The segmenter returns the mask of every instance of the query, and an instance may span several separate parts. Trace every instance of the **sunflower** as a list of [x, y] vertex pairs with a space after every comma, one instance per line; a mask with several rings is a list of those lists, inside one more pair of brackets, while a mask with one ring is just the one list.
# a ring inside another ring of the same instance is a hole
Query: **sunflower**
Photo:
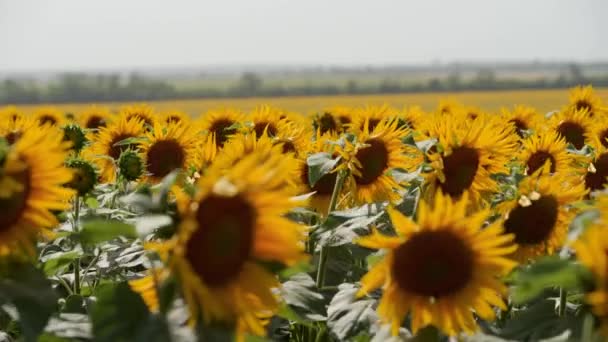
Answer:
[[399, 127], [405, 127], [409, 128], [413, 130], [418, 130], [421, 126], [423, 121], [427, 114], [421, 107], [417, 106], [412, 106], [406, 108], [397, 116], [399, 121]]
[[449, 115], [463, 112], [464, 108], [463, 104], [456, 100], [452, 98], [448, 98], [446, 99], [442, 99], [440, 100], [437, 108], [436, 113], [440, 115]]
[[121, 153], [131, 148], [137, 147], [138, 143], [116, 145], [124, 140], [143, 137], [145, 133], [144, 125], [142, 121], [136, 118], [129, 119], [126, 115], [122, 115], [106, 127], [100, 128], [97, 134], [90, 139], [93, 143], [82, 152], [86, 159], [94, 161], [100, 173], [102, 180], [106, 182], [114, 182], [116, 178], [116, 162], [119, 158]]
[[[584, 184], [577, 179], [559, 174], [551, 174], [539, 172], [522, 180], [519, 184], [517, 194], [514, 198], [499, 205], [498, 210], [504, 218], [503, 226], [506, 232], [515, 235], [514, 242], [519, 245], [515, 258], [522, 262], [541, 255], [551, 255], [564, 244], [569, 224], [576, 213], [569, 205], [575, 201], [582, 199], [586, 192]], [[544, 168], [550, 168], [547, 164]]]
[[592, 131], [592, 122], [586, 110], [566, 110], [552, 116], [547, 124], [567, 141], [566, 142], [571, 144], [578, 150], [582, 149], [588, 142], [586, 138]]
[[2, 137], [11, 145], [18, 141], [23, 135], [26, 131], [34, 129], [44, 130], [48, 130], [48, 126], [44, 127], [39, 127], [38, 122], [31, 118], [27, 117], [16, 117], [16, 120], [0, 120], [0, 137]]
[[586, 189], [590, 192], [593, 192], [599, 190], [603, 190], [608, 182], [608, 149], [602, 146], [594, 151], [593, 158], [588, 165], [586, 171], [584, 175], [584, 181]]
[[307, 126], [296, 125], [295, 123], [289, 123], [285, 128], [277, 132], [277, 133], [272, 139], [274, 144], [280, 144], [282, 147], [282, 152], [286, 154], [291, 153], [296, 157], [306, 152], [310, 143], [312, 137], [312, 133]]
[[386, 105], [381, 106], [368, 106], [364, 108], [358, 108], [353, 111], [352, 123], [349, 126], [349, 131], [356, 134], [360, 134], [364, 132], [365, 126], [367, 123], [369, 132], [372, 132], [379, 123], [384, 119], [392, 120], [398, 117], [398, 111]]
[[465, 193], [469, 193], [472, 206], [483, 205], [491, 194], [498, 190], [498, 184], [491, 176], [498, 173], [508, 173], [507, 164], [511, 159], [516, 150], [517, 144], [516, 136], [511, 126], [497, 124], [496, 118], [491, 120], [484, 116], [463, 124], [458, 115], [442, 116], [436, 115], [425, 127], [429, 136], [438, 139], [438, 146], [427, 154], [433, 171], [425, 174], [427, 181], [425, 192], [426, 196], [434, 196], [438, 187], [444, 193], [455, 199], [461, 196]]
[[261, 106], [253, 110], [249, 115], [247, 119], [251, 124], [250, 132], [255, 132], [255, 135], [259, 138], [266, 134], [271, 137], [277, 136], [281, 130], [286, 129], [289, 125], [289, 123], [281, 110], [270, 106]]
[[[9, 254], [18, 250], [24, 250], [31, 255], [35, 254], [34, 238], [37, 233], [49, 235], [51, 230], [59, 224], [52, 211], [70, 209], [69, 199], [74, 195], [73, 191], [62, 186], [72, 180], [72, 172], [63, 165], [67, 155], [68, 143], [62, 142], [61, 132], [34, 129], [30, 129], [14, 144], [7, 151], [0, 166], [0, 183], [2, 187], [0, 194], [0, 256]], [[13, 184], [7, 192], [6, 184]]]
[[362, 279], [358, 297], [382, 286], [383, 294], [378, 307], [380, 317], [392, 325], [392, 334], [396, 335], [406, 315], [410, 312], [412, 333], [432, 324], [448, 335], [453, 336], [461, 332], [472, 333], [477, 330], [474, 314], [486, 320], [494, 319], [495, 313], [491, 306], [507, 309], [502, 297], [507, 294], [507, 287], [498, 279], [510, 271], [517, 264], [507, 258], [516, 248], [511, 242], [514, 237], [504, 234], [498, 222], [482, 228], [490, 212], [481, 211], [468, 215], [466, 194], [458, 202], [439, 192], [432, 203], [420, 202], [417, 224], [394, 209], [389, 209], [389, 215], [398, 236], [386, 236], [374, 230], [371, 235], [358, 240], [358, 244], [368, 248], [388, 250], [386, 256], [372, 267]]
[[24, 114], [15, 106], [7, 106], [0, 108], [0, 121], [15, 121], [19, 119], [24, 118]]
[[99, 106], [92, 106], [81, 113], [78, 117], [78, 121], [80, 125], [84, 128], [89, 129], [98, 129], [107, 126], [111, 121], [113, 116], [108, 108]]
[[203, 131], [205, 131], [214, 136], [216, 146], [221, 149], [224, 145], [233, 135], [237, 134], [239, 130], [237, 126], [243, 122], [245, 115], [239, 111], [231, 109], [224, 109], [222, 110], [217, 110], [209, 111], [201, 116], [201, 118], [198, 123], [199, 128]]
[[514, 107], [513, 110], [510, 110], [503, 108], [501, 114], [501, 118], [502, 120], [511, 124], [516, 127], [516, 133], [522, 138], [524, 138], [529, 130], [535, 131], [541, 126], [543, 122], [543, 118], [537, 111], [537, 110], [531, 107], [523, 106], [519, 105]]
[[124, 106], [120, 111], [120, 115], [125, 117], [129, 120], [134, 118], [139, 120], [143, 122], [145, 129], [149, 130], [153, 128], [156, 120], [156, 115], [153, 108], [146, 104], [138, 104], [134, 105]]
[[199, 140], [196, 134], [184, 123], [176, 123], [164, 124], [156, 122], [152, 131], [148, 132], [140, 145], [141, 152], [146, 165], [146, 180], [153, 183], [158, 183], [171, 172], [178, 169], [188, 172], [190, 168], [198, 169], [200, 165], [197, 155], [199, 144]]
[[181, 111], [176, 110], [172, 110], [172, 111], [165, 112], [162, 116], [162, 120], [161, 121], [167, 124], [176, 123], [189, 124], [191, 120], [190, 116], [186, 113]]
[[53, 126], [60, 127], [67, 123], [67, 120], [63, 112], [58, 109], [54, 107], [41, 107], [34, 111], [33, 117], [37, 122], [39, 126]]
[[592, 85], [586, 86], [579, 86], [571, 89], [569, 96], [569, 103], [567, 107], [566, 106], [566, 111], [586, 111], [589, 117], [594, 117], [600, 114], [604, 110], [602, 102], [600, 97], [595, 94]]
[[207, 176], [200, 178], [196, 186], [197, 194], [186, 212], [182, 214], [182, 221], [176, 237], [161, 245], [152, 245], [166, 262], [179, 281], [191, 315], [191, 322], [195, 323], [201, 319], [206, 323], [245, 324], [246, 330], [264, 336], [263, 324], [257, 316], [261, 313], [272, 313], [278, 309], [278, 299], [271, 291], [280, 286], [278, 280], [266, 268], [269, 263], [289, 265], [304, 259], [303, 244], [304, 228], [283, 216], [299, 204], [291, 200], [288, 193], [279, 189], [277, 181], [289, 166], [281, 155], [268, 155], [264, 153], [254, 152], [239, 162], [227, 172], [212, 167]]
[[573, 173], [582, 172], [582, 163], [583, 157], [572, 153], [568, 153], [566, 140], [555, 131], [550, 130], [534, 134], [530, 136], [522, 141], [522, 148], [519, 153], [517, 160], [524, 164], [526, 174], [530, 175], [542, 168], [545, 163], [550, 163], [550, 173], [572, 174]]
[[353, 150], [347, 152], [347, 159], [352, 159], [351, 170], [351, 176], [348, 182], [353, 189], [355, 200], [360, 203], [366, 203], [386, 201], [396, 202], [401, 196], [397, 191], [403, 188], [388, 172], [397, 169], [408, 171], [414, 171], [423, 161], [422, 154], [416, 149], [402, 143], [401, 139], [409, 134], [409, 128], [398, 128], [398, 119], [383, 119], [371, 130], [369, 120], [365, 121], [363, 130], [358, 137], [358, 142]]
[[313, 120], [313, 125], [318, 132], [322, 135], [328, 133], [332, 134], [339, 133], [346, 131], [352, 122], [354, 109], [348, 107], [340, 106], [335, 106], [326, 109], [320, 113], [317, 114]]

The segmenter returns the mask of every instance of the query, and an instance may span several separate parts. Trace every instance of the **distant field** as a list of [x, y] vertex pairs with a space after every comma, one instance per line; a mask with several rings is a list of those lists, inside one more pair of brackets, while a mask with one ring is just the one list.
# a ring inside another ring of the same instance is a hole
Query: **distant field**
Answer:
[[[489, 111], [496, 111], [503, 107], [510, 107], [516, 104], [523, 104], [532, 106], [543, 112], [559, 109], [568, 99], [568, 89], [558, 90], [506, 91], [447, 93], [427, 93], [383, 95], [339, 96], [291, 97], [232, 99], [211, 99], [168, 101], [156, 101], [148, 102], [159, 111], [178, 109], [186, 112], [193, 116], [197, 116], [210, 109], [229, 107], [250, 110], [260, 104], [268, 104], [304, 114], [310, 114], [330, 106], [339, 105], [354, 106], [388, 104], [399, 108], [404, 106], [419, 105], [426, 110], [432, 110], [436, 107], [440, 99], [453, 99], [471, 106], [476, 106]], [[62, 104], [57, 106], [64, 110], [76, 113], [89, 106], [88, 104]], [[595, 89], [605, 102], [608, 102], [608, 88]], [[123, 103], [107, 103], [106, 105], [117, 110]], [[38, 106], [19, 106], [26, 111], [31, 111]]]

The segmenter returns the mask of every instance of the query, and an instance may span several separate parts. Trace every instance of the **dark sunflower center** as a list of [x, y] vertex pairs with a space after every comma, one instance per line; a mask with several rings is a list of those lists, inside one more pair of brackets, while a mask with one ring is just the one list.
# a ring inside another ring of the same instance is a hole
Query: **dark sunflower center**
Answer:
[[529, 128], [527, 126], [522, 120], [518, 119], [512, 119], [508, 121], [512, 123], [513, 123], [516, 128], [516, 133], [521, 137], [523, 137], [523, 131], [525, 131]]
[[549, 152], [545, 151], [535, 151], [529, 158], [527, 162], [527, 172], [529, 175], [532, 174], [542, 167], [548, 159], [550, 162], [550, 172], [554, 174], [556, 166], [555, 159]]
[[524, 245], [532, 245], [541, 243], [546, 240], [550, 236], [554, 229], [557, 221], [559, 205], [556, 198], [552, 195], [541, 196], [537, 201], [531, 201], [531, 204], [525, 207], [519, 205], [509, 213], [509, 216], [504, 225], [506, 233], [514, 234], [516, 243]]
[[600, 141], [603, 146], [608, 148], [608, 129], [606, 129], [601, 132], [599, 137], [600, 139]]
[[238, 196], [232, 197], [224, 197], [216, 195], [212, 195], [201, 201], [196, 216], [198, 228], [192, 235], [186, 246], [186, 257], [193, 269], [202, 279], [206, 285], [213, 287], [221, 287], [235, 278], [240, 272], [243, 266], [250, 256], [253, 247], [254, 229], [256, 218], [256, 212], [246, 199]]
[[169, 116], [166, 120], [167, 123], [179, 123], [181, 122], [181, 118], [179, 116], [171, 115], [173, 116]]
[[471, 280], [474, 270], [474, 253], [471, 249], [460, 237], [448, 230], [437, 230], [433, 231], [425, 231], [414, 235], [404, 243], [394, 250], [394, 259], [391, 271], [392, 275], [399, 287], [403, 290], [417, 295], [438, 298], [453, 294], [464, 288]]
[[135, 147], [137, 145], [135, 144], [127, 144], [115, 145], [120, 142], [127, 139], [133, 138], [135, 137], [129, 134], [120, 134], [113, 138], [113, 139], [110, 143], [108, 155], [117, 161], [121, 154], [121, 153], [127, 150], [131, 147]]
[[[328, 173], [322, 176], [315, 184], [311, 189], [311, 191], [316, 191], [316, 195], [331, 195], [333, 191], [337, 178], [337, 173]], [[309, 185], [309, 172], [308, 165], [304, 164], [301, 174], [301, 180], [303, 184]]]
[[343, 126], [351, 123], [352, 121], [350, 117], [346, 115], [340, 115], [338, 119]]
[[161, 140], [154, 143], [147, 152], [147, 171], [155, 177], [162, 178], [174, 170], [183, 167], [185, 159], [185, 152], [180, 144], [174, 140]]
[[107, 126], [105, 121], [104, 118], [97, 116], [91, 116], [87, 121], [85, 125], [86, 129], [96, 129]]
[[52, 116], [48, 115], [44, 115], [39, 118], [39, 123], [41, 126], [44, 125], [48, 124], [53, 125], [57, 124], [57, 119]]
[[11, 177], [18, 183], [23, 185], [23, 188], [21, 192], [14, 192], [9, 198], [0, 198], [0, 234], [10, 230], [21, 218], [26, 208], [30, 190], [30, 175], [28, 170], [19, 173]]
[[608, 153], [603, 153], [595, 160], [593, 164], [595, 168], [595, 173], [587, 172], [585, 179], [585, 184], [587, 188], [593, 191], [603, 189], [605, 184], [607, 183], [608, 171]]
[[592, 105], [588, 102], [585, 100], [578, 100], [575, 104], [575, 109], [578, 110], [585, 110], [591, 113], [592, 109]]
[[585, 144], [585, 135], [584, 137], [585, 132], [583, 127], [577, 123], [568, 121], [566, 121], [559, 125], [557, 129], [558, 133], [565, 138], [567, 142], [572, 144], [576, 149], [581, 149]]
[[131, 114], [128, 119], [136, 119], [142, 121], [146, 126], [151, 127], [153, 126], [153, 123], [151, 119], [146, 116], [142, 114], [136, 113], [132, 114]]
[[215, 142], [218, 147], [222, 147], [229, 138], [229, 137], [237, 132], [237, 128], [228, 128], [232, 126], [236, 123], [231, 120], [225, 119], [219, 119], [214, 121], [212, 125], [210, 126], [209, 131], [215, 134]]
[[20, 139], [23, 134], [23, 132], [19, 131], [11, 131], [13, 132], [9, 132], [5, 137], [5, 138], [9, 145], [13, 145], [15, 143]]
[[443, 172], [445, 176], [445, 182], [440, 183], [440, 187], [444, 193], [448, 194], [452, 197], [458, 197], [472, 185], [479, 166], [479, 155], [476, 149], [464, 146], [454, 148], [450, 155], [443, 157]]
[[255, 124], [254, 123], [254, 128], [253, 128], [256, 134], [256, 137], [261, 137], [264, 133], [265, 129], [269, 137], [276, 136], [277, 132], [277, 130], [275, 126], [271, 123], [267, 122], [259, 122]]
[[296, 153], [296, 148], [292, 141], [288, 140], [282, 140], [277, 143], [282, 144], [282, 152], [283, 154], [292, 153]]
[[321, 134], [322, 134], [333, 131], [337, 131], [337, 124], [334, 118], [331, 114], [331, 113], [326, 112], [320, 117], [318, 121], [319, 125], [319, 130]]
[[361, 149], [357, 152], [356, 157], [361, 164], [362, 168], [360, 170], [361, 176], [355, 176], [356, 184], [365, 185], [373, 183], [385, 172], [388, 166], [389, 153], [384, 141], [377, 139], [371, 139], [365, 142], [368, 146]]
[[[369, 119], [368, 120], [368, 126], [369, 132], [372, 132], [377, 126], [380, 122], [381, 120], [379, 119], [371, 118]], [[360, 129], [362, 130], [364, 129], [365, 121], [364, 121], [361, 126]]]

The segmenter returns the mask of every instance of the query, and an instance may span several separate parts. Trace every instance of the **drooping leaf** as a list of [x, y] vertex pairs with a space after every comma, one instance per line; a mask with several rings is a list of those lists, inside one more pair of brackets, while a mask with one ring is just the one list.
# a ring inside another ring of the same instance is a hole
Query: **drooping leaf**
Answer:
[[116, 220], [92, 219], [83, 223], [81, 231], [79, 233], [79, 238], [82, 243], [89, 244], [95, 244], [111, 240], [118, 237], [136, 238], [137, 234], [135, 229], [132, 225]]
[[329, 305], [327, 311], [328, 316], [327, 320], [327, 324], [333, 334], [340, 340], [344, 340], [349, 337], [357, 335], [357, 333], [365, 329], [378, 320], [378, 317], [374, 309], [376, 301], [368, 298], [357, 300], [355, 295], [359, 288], [352, 284], [345, 283], [340, 285], [338, 293], [334, 296]]
[[326, 319], [325, 308], [325, 300], [323, 295], [317, 292], [314, 280], [308, 274], [300, 273], [293, 276], [290, 280], [285, 282], [280, 290], [283, 298], [293, 311], [299, 315], [313, 321], [323, 321]]
[[70, 250], [72, 251], [62, 252], [64, 251], [49, 254], [44, 257], [43, 262], [43, 270], [47, 276], [51, 276], [56, 274], [61, 271], [66, 269], [75, 260], [82, 256], [82, 252], [77, 250]]
[[307, 159], [308, 171], [308, 179], [310, 186], [314, 186], [319, 179], [333, 170], [337, 163], [338, 163], [339, 159], [332, 159], [332, 157], [329, 153], [321, 152], [310, 155]]

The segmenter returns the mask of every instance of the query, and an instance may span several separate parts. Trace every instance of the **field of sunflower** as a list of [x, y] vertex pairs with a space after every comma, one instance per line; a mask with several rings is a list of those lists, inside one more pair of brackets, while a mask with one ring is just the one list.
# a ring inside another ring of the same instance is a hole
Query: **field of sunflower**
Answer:
[[608, 336], [608, 107], [590, 86], [574, 88], [559, 110], [547, 113], [519, 104], [495, 114], [448, 99], [431, 111], [414, 106], [401, 110], [390, 106], [330, 107], [308, 116], [265, 104], [246, 112], [233, 109], [211, 110], [196, 119], [180, 111], [159, 111], [149, 104], [124, 105], [117, 113], [99, 105], [68, 113], [53, 107], [40, 107], [31, 112], [13, 106], [0, 109], [0, 340], [5, 341], [329, 341], [604, 341]]

